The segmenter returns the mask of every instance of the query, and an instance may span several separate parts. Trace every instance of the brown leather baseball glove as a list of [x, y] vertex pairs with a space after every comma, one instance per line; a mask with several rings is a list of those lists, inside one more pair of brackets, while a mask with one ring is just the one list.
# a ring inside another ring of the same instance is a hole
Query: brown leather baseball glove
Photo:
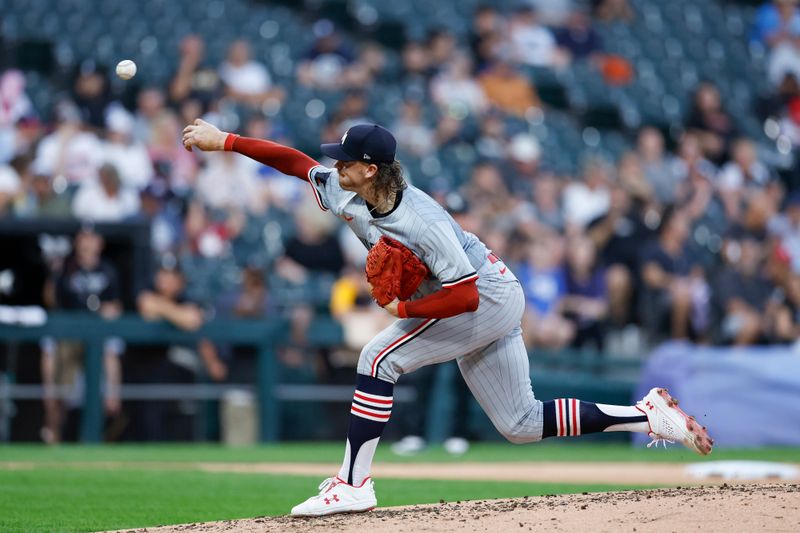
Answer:
[[430, 273], [428, 268], [414, 253], [399, 242], [386, 236], [382, 236], [379, 240], [369, 251], [366, 263], [366, 271], [367, 279], [372, 288], [372, 296], [380, 306], [384, 306], [395, 299], [406, 300], [414, 294], [421, 283]]

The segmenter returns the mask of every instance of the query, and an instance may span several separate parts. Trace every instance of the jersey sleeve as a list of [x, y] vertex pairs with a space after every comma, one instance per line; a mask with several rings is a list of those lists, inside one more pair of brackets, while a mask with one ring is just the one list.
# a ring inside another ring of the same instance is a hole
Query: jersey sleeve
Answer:
[[433, 274], [440, 282], [443, 288], [453, 287], [471, 281], [476, 280], [478, 276], [459, 241], [451, 224], [445, 221], [440, 221], [429, 225], [425, 231], [425, 236], [422, 241], [423, 259]]
[[315, 198], [319, 207], [324, 211], [330, 211], [337, 215], [341, 215], [341, 207], [346, 199], [351, 193], [342, 189], [339, 184], [339, 178], [337, 170], [329, 168], [320, 165], [312, 168], [309, 172], [308, 180], [311, 185]]

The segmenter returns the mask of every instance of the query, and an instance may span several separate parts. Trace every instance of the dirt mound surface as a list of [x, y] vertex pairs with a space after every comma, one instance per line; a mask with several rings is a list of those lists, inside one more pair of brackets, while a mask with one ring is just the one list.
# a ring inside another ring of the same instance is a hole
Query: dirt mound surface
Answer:
[[[739, 485], [722, 484], [718, 486], [564, 495], [510, 499], [458, 502], [443, 502], [439, 504], [380, 509], [369, 513], [315, 518], [268, 517], [146, 529], [147, 533], [185, 532], [196, 533], [305, 531], [319, 533], [330, 531], [351, 532], [429, 531], [434, 532], [493, 531], [633, 531], [664, 532], [687, 531], [701, 529], [704, 533], [740, 531], [800, 531], [800, 484]], [[130, 530], [138, 533], [146, 530]]]

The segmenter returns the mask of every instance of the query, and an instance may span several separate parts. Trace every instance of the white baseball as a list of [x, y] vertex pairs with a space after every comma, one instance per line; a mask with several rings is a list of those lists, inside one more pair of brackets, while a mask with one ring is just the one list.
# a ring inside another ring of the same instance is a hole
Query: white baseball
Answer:
[[131, 60], [123, 60], [118, 63], [116, 67], [116, 73], [118, 77], [124, 80], [130, 79], [134, 77], [137, 71], [137, 67], [135, 63]]

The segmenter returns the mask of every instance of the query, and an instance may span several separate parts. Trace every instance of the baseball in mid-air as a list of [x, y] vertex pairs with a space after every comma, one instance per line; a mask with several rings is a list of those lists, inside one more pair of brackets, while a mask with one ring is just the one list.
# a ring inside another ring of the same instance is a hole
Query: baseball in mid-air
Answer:
[[117, 64], [116, 69], [116, 73], [118, 77], [124, 80], [130, 79], [134, 77], [137, 71], [137, 67], [135, 63], [131, 60], [122, 60]]

